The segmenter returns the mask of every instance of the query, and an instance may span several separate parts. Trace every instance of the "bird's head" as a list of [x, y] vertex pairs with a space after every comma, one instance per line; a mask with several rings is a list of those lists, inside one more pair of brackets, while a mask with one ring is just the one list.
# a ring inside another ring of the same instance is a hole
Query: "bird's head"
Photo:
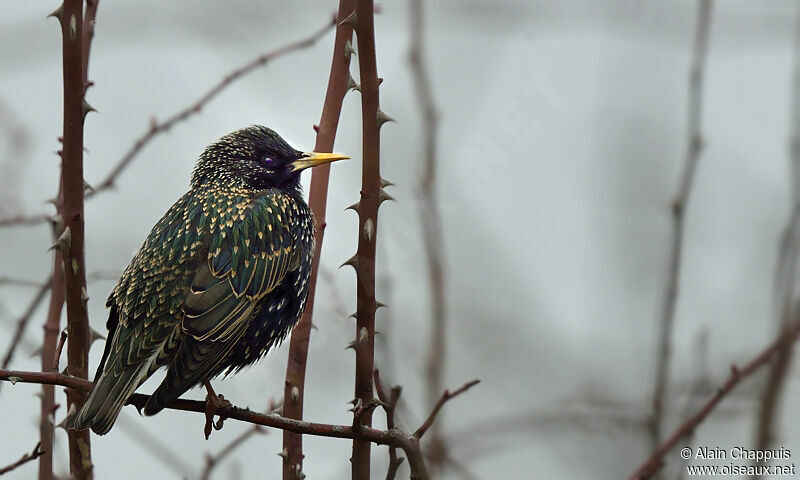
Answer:
[[206, 148], [199, 158], [192, 177], [192, 186], [196, 188], [203, 184], [218, 183], [228, 186], [233, 186], [258, 190], [270, 188], [298, 188], [301, 170], [350, 157], [329, 153], [305, 152], [294, 149], [281, 137], [271, 129], [261, 126], [251, 126], [226, 135]]

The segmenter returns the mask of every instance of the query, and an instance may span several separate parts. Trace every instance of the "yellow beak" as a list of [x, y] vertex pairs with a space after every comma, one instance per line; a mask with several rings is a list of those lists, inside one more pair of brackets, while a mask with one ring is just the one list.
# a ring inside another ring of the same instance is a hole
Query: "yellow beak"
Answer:
[[307, 152], [300, 158], [291, 163], [292, 167], [292, 171], [298, 171], [324, 164], [330, 163], [338, 160], [349, 159], [350, 157], [343, 155], [331, 153]]

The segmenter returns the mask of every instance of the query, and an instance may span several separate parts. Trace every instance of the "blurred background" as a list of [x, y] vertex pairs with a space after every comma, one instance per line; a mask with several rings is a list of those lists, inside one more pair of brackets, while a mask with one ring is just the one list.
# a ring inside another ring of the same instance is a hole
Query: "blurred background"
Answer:
[[[446, 406], [439, 420], [448, 456], [437, 478], [624, 478], [649, 456], [653, 397], [672, 247], [672, 210], [689, 144], [689, 74], [698, 15], [697, 1], [440, 0], [425, 3], [425, 55], [441, 120], [438, 138], [438, 204], [443, 226], [447, 318], [443, 384], [453, 389], [476, 377], [483, 382]], [[760, 2], [731, 0], [715, 4], [710, 17], [701, 119], [704, 142], [687, 206], [662, 431], [664, 438], [727, 378], [732, 363], [743, 364], [763, 349], [778, 332], [782, 289], [795, 281], [776, 282], [780, 238], [793, 204], [790, 147], [798, 3], [787, 0]], [[100, 3], [88, 77], [96, 83], [86, 97], [99, 112], [86, 118], [85, 178], [90, 184], [101, 181], [148, 126], [190, 104], [228, 73], [258, 55], [319, 30], [337, 8], [337, 1], [149, 1]], [[91, 325], [105, 332], [105, 298], [154, 223], [188, 187], [191, 169], [202, 148], [227, 132], [252, 124], [270, 125], [298, 149], [312, 149], [328, 78], [333, 32], [310, 48], [278, 59], [227, 88], [200, 113], [152, 140], [118, 180], [117, 187], [85, 204]], [[408, 59], [411, 38], [408, 2], [383, 2], [375, 23], [382, 110], [398, 121], [382, 128], [382, 171], [396, 200], [381, 207], [378, 237], [378, 299], [390, 307], [378, 310], [378, 363], [386, 383], [404, 386], [399, 422], [413, 431], [432, 408], [425, 388], [432, 301], [419, 213], [431, 206], [420, 200], [419, 186], [423, 168], [422, 121]], [[58, 2], [14, 2], [0, 15], [0, 217], [51, 213], [58, 175], [57, 140], [61, 130], [61, 54], [59, 25], [45, 18]], [[355, 277], [351, 269], [336, 268], [356, 251], [357, 217], [343, 209], [357, 200], [360, 187], [360, 98], [353, 91], [345, 98], [335, 150], [355, 157], [333, 167], [307, 380], [305, 418], [315, 422], [350, 424], [349, 401], [353, 396], [354, 354], [343, 349], [354, 333]], [[200, 415], [170, 411], [145, 419], [127, 406], [112, 433], [92, 440], [96, 478], [198, 478], [208, 453], [214, 454], [249, 426], [231, 421], [206, 442]], [[768, 368], [742, 383], [682, 446], [754, 447]], [[38, 386], [5, 384], [0, 391], [0, 465], [11, 463], [37, 443]], [[40, 283], [52, 267], [48, 226], [0, 228], [0, 276]], [[261, 362], [215, 387], [235, 404], [260, 410], [282, 396], [288, 342]], [[272, 430], [243, 444], [214, 471], [214, 478], [278, 478], [282, 434]], [[351, 441], [305, 436], [305, 474], [311, 479], [349, 478]], [[800, 453], [800, 423], [790, 410], [800, 401], [797, 366], [790, 365], [775, 421], [773, 445]], [[17, 321], [38, 290], [29, 286], [0, 283], [0, 348], [5, 349]], [[35, 371], [46, 307], [37, 309], [11, 367]], [[68, 472], [66, 434], [56, 431], [55, 471]], [[677, 452], [667, 454], [663, 479], [686, 475]], [[385, 447], [373, 448], [375, 479], [384, 477], [387, 458]], [[13, 479], [34, 478], [35, 466], [31, 463], [8, 475]], [[93, 372], [103, 350], [98, 341], [89, 354]], [[196, 388], [188, 396], [202, 400], [206, 394]]]

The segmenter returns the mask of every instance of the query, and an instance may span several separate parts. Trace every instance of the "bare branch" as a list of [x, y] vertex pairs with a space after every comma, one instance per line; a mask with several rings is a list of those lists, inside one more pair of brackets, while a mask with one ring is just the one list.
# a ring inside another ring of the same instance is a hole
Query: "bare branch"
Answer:
[[0, 475], [7, 473], [17, 468], [26, 463], [36, 459], [44, 453], [40, 448], [40, 443], [37, 443], [32, 452], [24, 454], [20, 459], [13, 463], [7, 466], [0, 468]]
[[204, 469], [200, 476], [200, 480], [208, 480], [214, 468], [226, 457], [255, 434], [265, 434], [266, 432], [261, 425], [254, 425], [254, 426], [244, 431], [215, 455], [206, 455], [206, 464]]
[[685, 215], [703, 144], [701, 127], [703, 96], [703, 78], [708, 45], [712, 4], [711, 0], [701, 0], [698, 4], [698, 12], [689, 81], [688, 116], [688, 140], [685, 160], [678, 190], [672, 205], [672, 231], [668, 273], [661, 318], [657, 354], [652, 416], [650, 426], [650, 438], [653, 449], [659, 444], [661, 437], [661, 430], [668, 387], [671, 348], [681, 268], [684, 237]]
[[640, 480], [648, 478], [658, 471], [663, 464], [663, 457], [682, 439], [689, 434], [714, 410], [718, 403], [726, 397], [740, 382], [771, 361], [778, 352], [796, 341], [800, 332], [800, 321], [795, 321], [791, 327], [782, 332], [773, 342], [754, 358], [740, 368], [735, 365], [731, 365], [731, 372], [726, 382], [721, 386], [717, 390], [698, 411], [677, 428], [664, 442], [657, 447], [646, 461], [630, 476], [630, 480]]
[[441, 396], [426, 420], [414, 433], [413, 436], [420, 439], [433, 424], [437, 415], [446, 402], [465, 392], [466, 391], [481, 382], [476, 379], [465, 384], [458, 389], [452, 392], [446, 389]]
[[[378, 397], [382, 403], [387, 416], [387, 428], [391, 429], [395, 428], [395, 411], [401, 392], [401, 387], [397, 386], [393, 387], [388, 395], [384, 389], [381, 380], [379, 370], [375, 368], [374, 373], [374, 383]], [[405, 459], [397, 456], [397, 447], [393, 446], [389, 446], [389, 465], [387, 471], [386, 480], [394, 480], [398, 469]]]
[[322, 28], [307, 38], [291, 43], [261, 55], [239, 68], [231, 72], [193, 103], [187, 107], [175, 113], [162, 122], [152, 121], [147, 132], [135, 141], [133, 145], [106, 177], [89, 192], [85, 197], [90, 198], [97, 194], [112, 188], [117, 178], [132, 161], [141, 150], [157, 135], [167, 131], [175, 125], [201, 112], [204, 106], [235, 81], [281, 56], [311, 46], [335, 25], [332, 19]]
[[38, 215], [19, 215], [0, 219], [0, 227], [23, 226], [35, 226], [52, 221], [52, 217], [44, 214]]
[[6, 353], [3, 359], [1, 368], [8, 368], [28, 324], [36, 310], [44, 300], [50, 288], [50, 278], [46, 281], [40, 284], [37, 293], [31, 301], [25, 311], [20, 317], [17, 322], [15, 331]]

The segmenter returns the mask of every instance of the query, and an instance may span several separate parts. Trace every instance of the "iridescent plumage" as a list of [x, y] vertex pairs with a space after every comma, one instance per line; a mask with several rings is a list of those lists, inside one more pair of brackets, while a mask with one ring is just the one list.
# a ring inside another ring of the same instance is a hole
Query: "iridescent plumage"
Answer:
[[193, 173], [191, 190], [180, 198], [157, 223], [109, 296], [108, 340], [95, 380], [95, 387], [82, 408], [67, 419], [67, 428], [91, 428], [100, 435], [108, 432], [128, 397], [158, 368], [166, 365], [168, 373], [143, 410], [146, 415], [155, 414], [191, 387], [220, 374], [234, 372], [264, 356], [270, 348], [284, 338], [301, 315], [306, 301], [313, 249], [313, 218], [299, 187], [299, 170], [345, 157], [326, 154], [308, 154], [295, 150], [269, 128], [254, 126], [229, 134], [207, 148], [201, 156]]

